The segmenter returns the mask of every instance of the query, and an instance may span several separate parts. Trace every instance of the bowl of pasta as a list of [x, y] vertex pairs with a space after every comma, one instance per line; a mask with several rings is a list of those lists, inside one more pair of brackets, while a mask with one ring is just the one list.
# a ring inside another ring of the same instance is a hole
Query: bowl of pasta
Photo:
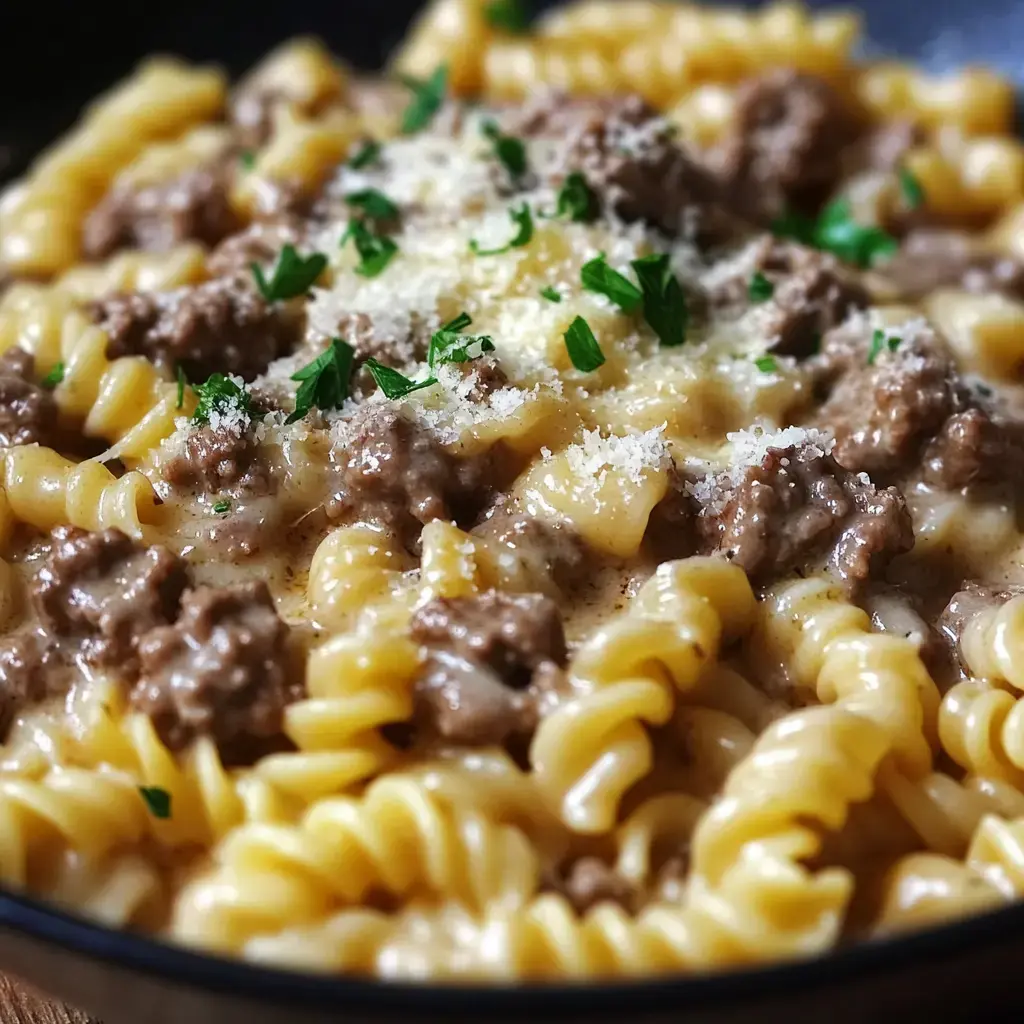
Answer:
[[[115, 1023], [140, 1019], [236, 1022], [419, 1019], [863, 1020], [882, 1013], [970, 1021], [1019, 1002], [1013, 968], [1024, 947], [1024, 777], [1024, 148], [1015, 133], [1014, 4], [991, 4], [983, 34], [961, 4], [938, 5], [928, 40], [905, 4], [867, 5], [867, 14], [783, 1], [735, 9], [651, 0], [577, 0], [535, 11], [520, 0], [435, 0], [415, 12], [390, 4], [298, 36], [287, 16], [238, 28], [194, 6], [86, 68], [52, 84], [48, 144], [12, 124], [0, 243], [0, 966]], [[270, 36], [286, 38], [243, 71]]]

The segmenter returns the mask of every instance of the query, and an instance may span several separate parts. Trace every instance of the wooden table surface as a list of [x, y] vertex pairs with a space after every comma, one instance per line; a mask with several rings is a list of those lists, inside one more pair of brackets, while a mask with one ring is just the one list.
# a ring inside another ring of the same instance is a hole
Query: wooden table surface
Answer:
[[48, 1000], [19, 983], [0, 975], [0, 1024], [99, 1024], [99, 1022], [76, 1010]]

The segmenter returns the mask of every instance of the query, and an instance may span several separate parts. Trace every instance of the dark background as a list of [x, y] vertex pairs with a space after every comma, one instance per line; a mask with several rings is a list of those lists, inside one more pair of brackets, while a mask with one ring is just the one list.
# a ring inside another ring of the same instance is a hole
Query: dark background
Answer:
[[[137, 59], [154, 51], [174, 52], [198, 60], [213, 60], [226, 64], [234, 74], [243, 70], [284, 37], [301, 32], [318, 33], [341, 55], [364, 68], [376, 67], [401, 36], [418, 4], [417, 0], [148, 0], [0, 0], [0, 146], [6, 151], [0, 162], [0, 178], [18, 171], [31, 152], [68, 125], [86, 100], [130, 71]], [[1019, 0], [860, 0], [868, 19], [870, 50], [905, 54], [936, 68], [972, 61], [990, 63], [1024, 82], [1024, 4]], [[812, 7], [830, 6], [822, 0], [809, 0]], [[551, 5], [537, 1], [535, 8]]]

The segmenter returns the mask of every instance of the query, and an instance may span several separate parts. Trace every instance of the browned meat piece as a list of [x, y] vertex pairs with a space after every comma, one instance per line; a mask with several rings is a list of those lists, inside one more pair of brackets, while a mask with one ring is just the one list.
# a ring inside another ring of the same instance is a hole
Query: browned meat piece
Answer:
[[759, 273], [774, 287], [771, 297], [759, 305], [758, 332], [771, 341], [771, 348], [786, 355], [806, 356], [814, 352], [824, 334], [844, 321], [852, 310], [869, 305], [869, 293], [830, 255], [804, 246], [765, 235], [752, 242], [737, 258], [727, 264], [734, 270], [728, 277], [716, 279], [709, 291], [709, 300], [714, 307], [735, 315], [746, 312], [754, 303], [750, 295], [751, 280]]
[[675, 142], [673, 128], [639, 97], [571, 97], [551, 93], [508, 119], [511, 134], [557, 139], [565, 148], [563, 173], [581, 172], [607, 208], [626, 221], [645, 220], [670, 234], [691, 233], [702, 243], [717, 243], [743, 235], [747, 225], [736, 209], [732, 208], [718, 179], [694, 160]]
[[738, 91], [735, 126], [729, 138], [722, 145], [719, 156], [721, 173], [735, 188], [757, 202], [765, 219], [775, 218], [789, 208], [813, 213], [832, 191], [843, 173], [843, 153], [859, 137], [860, 125], [831, 86], [819, 78], [789, 69], [777, 68], [742, 83]]
[[183, 242], [193, 240], [212, 247], [240, 227], [229, 200], [227, 176], [223, 167], [204, 167], [191, 170], [168, 182], [141, 187], [124, 185], [113, 188], [87, 218], [83, 231], [83, 245], [86, 255], [92, 259], [101, 259], [122, 248], [138, 248], [156, 251], [166, 251]]
[[436, 519], [467, 521], [487, 501], [490, 456], [456, 457], [445, 450], [431, 431], [405, 418], [388, 404], [364, 408], [350, 424], [349, 440], [340, 454], [340, 486], [326, 509], [331, 519], [347, 521], [372, 520], [384, 523], [411, 549], [418, 538], [420, 525]]
[[60, 667], [55, 665], [51, 647], [44, 635], [37, 632], [20, 632], [6, 637], [0, 644], [0, 738], [5, 738], [14, 720], [23, 709], [39, 702], [56, 690]]
[[633, 884], [616, 872], [615, 868], [597, 857], [583, 856], [571, 863], [563, 876], [554, 878], [550, 887], [563, 894], [576, 911], [581, 915], [603, 903], [613, 903], [635, 913], [639, 899], [639, 894]]
[[266, 266], [273, 264], [285, 244], [296, 246], [304, 241], [306, 233], [302, 220], [293, 216], [283, 216], [271, 219], [258, 220], [239, 232], [226, 237], [207, 259], [207, 268], [213, 277], [248, 277], [253, 262]]
[[567, 652], [560, 614], [555, 602], [541, 594], [510, 595], [491, 590], [475, 598], [436, 599], [419, 610], [412, 620], [411, 637], [429, 648], [427, 660], [416, 686], [417, 720], [429, 730], [453, 742], [470, 746], [502, 742], [510, 737], [531, 735], [541, 715], [543, 701], [559, 686]]
[[907, 300], [917, 300], [940, 288], [953, 287], [980, 293], [1000, 292], [1014, 298], [1024, 298], [1024, 264], [1010, 256], [984, 251], [970, 234], [960, 231], [922, 230], [908, 234], [897, 253], [885, 265], [885, 285]]
[[513, 576], [524, 570], [526, 578], [534, 586], [544, 586], [541, 581], [549, 579], [558, 587], [569, 588], [579, 582], [588, 570], [586, 550], [580, 538], [563, 523], [549, 522], [511, 509], [503, 502], [499, 500], [472, 532], [493, 542], [499, 551], [498, 558]]
[[924, 480], [948, 490], [958, 490], [971, 484], [1005, 480], [1017, 480], [1024, 469], [1024, 422], [998, 419], [980, 408], [971, 408], [950, 417], [924, 452]]
[[495, 358], [485, 355], [463, 363], [449, 364], [452, 369], [467, 379], [472, 379], [472, 386], [466, 395], [467, 399], [472, 402], [484, 402], [492, 392], [505, 388], [509, 383], [509, 379]]
[[59, 526], [52, 531], [52, 551], [33, 582], [32, 597], [43, 626], [57, 636], [82, 640], [83, 653], [91, 659], [127, 664], [133, 659], [140, 636], [146, 631], [174, 620], [188, 577], [184, 562], [161, 546], [143, 547], [115, 528], [94, 533], [71, 526]]
[[0, 448], [36, 443], [49, 444], [57, 427], [57, 408], [51, 393], [33, 382], [34, 356], [19, 348], [10, 348], [0, 358]]
[[247, 434], [240, 435], [225, 428], [217, 430], [208, 425], [189, 433], [185, 440], [183, 453], [168, 461], [163, 470], [163, 477], [173, 485], [185, 488], [194, 488], [209, 494], [216, 494], [230, 488], [253, 495], [267, 493], [272, 489], [269, 468], [261, 458], [258, 446]]
[[718, 493], [711, 494], [698, 523], [706, 550], [720, 551], [755, 579], [768, 583], [798, 566], [810, 566], [823, 555], [829, 569], [845, 581], [859, 585], [891, 559], [913, 547], [912, 522], [903, 497], [895, 488], [879, 489], [865, 479], [846, 471], [815, 444], [769, 449], [761, 463], [747, 468], [739, 481], [724, 481]]
[[185, 593], [178, 622], [149, 631], [139, 645], [142, 674], [131, 695], [132, 705], [151, 716], [160, 735], [172, 749], [180, 749], [196, 736], [211, 735], [227, 762], [241, 763], [254, 751], [280, 735], [284, 708], [303, 694], [289, 649], [289, 628], [277, 615], [267, 584], [259, 581], [226, 588], [201, 587]]
[[917, 467], [922, 445], [940, 431], [947, 418], [957, 411], [962, 400], [951, 359], [936, 336], [924, 330], [905, 331], [895, 352], [884, 346], [869, 363], [872, 329], [864, 324], [849, 324], [827, 334], [821, 353], [811, 364], [828, 396], [814, 414], [814, 424], [833, 431], [836, 441], [833, 457], [847, 469], [887, 480], [903, 477]]
[[143, 355], [155, 364], [169, 370], [180, 364], [190, 380], [203, 381], [212, 373], [236, 374], [249, 381], [264, 371], [273, 360], [289, 352], [299, 339], [300, 323], [285, 308], [267, 303], [242, 280], [219, 278], [191, 287], [155, 294], [113, 294], [93, 304], [94, 319], [108, 333], [108, 356]]

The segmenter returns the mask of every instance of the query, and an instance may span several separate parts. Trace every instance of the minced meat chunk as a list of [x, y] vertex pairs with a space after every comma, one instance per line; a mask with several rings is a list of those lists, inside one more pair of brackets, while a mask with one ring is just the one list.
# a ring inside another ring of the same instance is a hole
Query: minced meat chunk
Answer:
[[142, 355], [171, 372], [179, 364], [190, 380], [203, 381], [213, 373], [236, 374], [249, 381], [258, 375], [275, 359], [289, 352], [299, 340], [300, 326], [297, 320], [279, 305], [266, 303], [252, 288], [239, 279], [219, 278], [167, 293], [144, 293], [113, 294], [93, 304], [93, 317], [109, 336], [107, 356]]
[[812, 423], [832, 432], [836, 440], [833, 456], [845, 468], [885, 480], [902, 478], [918, 466], [922, 444], [939, 433], [949, 416], [958, 411], [961, 400], [958, 382], [951, 359], [936, 335], [924, 326], [893, 332], [900, 338], [894, 351], [886, 344], [872, 354], [873, 328], [866, 322], [853, 321], [827, 335], [820, 354], [810, 364], [817, 377], [817, 388], [828, 396], [814, 414]]
[[38, 703], [51, 694], [61, 692], [60, 687], [67, 684], [67, 673], [54, 655], [53, 645], [45, 635], [37, 631], [21, 631], [5, 637], [0, 643], [0, 741], [6, 737], [13, 722], [23, 709]]
[[632, 883], [617, 872], [613, 866], [595, 856], [583, 856], [573, 861], [564, 872], [552, 878], [550, 888], [563, 894], [578, 914], [583, 914], [602, 903], [613, 903], [632, 913], [637, 909], [640, 894]]
[[403, 416], [391, 406], [377, 405], [365, 408], [349, 426], [349, 438], [339, 453], [340, 485], [327, 510], [332, 519], [352, 522], [371, 520], [385, 524], [410, 548], [415, 544], [421, 525], [436, 519], [466, 521], [487, 501], [490, 459], [487, 455], [459, 458], [446, 451], [433, 432]]
[[180, 749], [197, 736], [210, 735], [227, 761], [238, 764], [262, 744], [281, 735], [284, 708], [302, 695], [303, 687], [297, 683], [289, 645], [289, 628], [278, 616], [266, 583], [259, 581], [224, 588], [200, 587], [183, 595], [180, 616], [176, 624], [153, 629], [139, 643], [141, 676], [131, 695], [131, 704], [151, 717], [163, 740], [173, 749]]
[[731, 135], [721, 146], [718, 168], [736, 190], [745, 193], [759, 205], [764, 220], [776, 217], [790, 209], [813, 213], [832, 191], [843, 173], [843, 153], [860, 134], [860, 125], [836, 91], [823, 79], [790, 69], [776, 68], [743, 82], [738, 89], [735, 125]]
[[512, 134], [555, 139], [564, 147], [563, 173], [580, 172], [606, 208], [627, 221], [647, 221], [671, 235], [690, 234], [700, 242], [717, 243], [742, 235], [747, 223], [728, 202], [719, 181], [676, 143], [672, 126], [638, 96], [612, 97], [571, 97], [558, 93], [544, 95], [511, 118], [509, 130]]
[[222, 166], [193, 168], [169, 181], [140, 187], [130, 184], [116, 185], [87, 218], [83, 231], [83, 248], [89, 259], [101, 259], [122, 248], [137, 248], [156, 251], [166, 251], [189, 239], [212, 247], [240, 227], [229, 200], [227, 174]]
[[530, 736], [543, 712], [543, 702], [559, 684], [567, 655], [560, 612], [555, 601], [541, 594], [507, 594], [490, 590], [476, 597], [433, 600], [418, 611], [411, 623], [411, 637], [428, 648], [428, 657], [416, 685], [416, 722], [451, 742], [467, 745], [497, 744], [513, 736]]
[[34, 356], [19, 348], [10, 348], [0, 358], [0, 448], [37, 443], [50, 444], [57, 427], [57, 408], [51, 392], [33, 382]]
[[1019, 478], [1024, 468], [1024, 422], [1001, 419], [980, 408], [970, 408], [951, 416], [925, 450], [923, 462], [923, 480], [947, 490], [959, 490], [972, 484]]
[[207, 424], [189, 433], [185, 440], [182, 453], [169, 460], [163, 468], [164, 479], [175, 486], [195, 489], [210, 494], [217, 494], [230, 488], [250, 494], [266, 494], [271, 488], [270, 470], [260, 456], [259, 447], [249, 434], [236, 432], [225, 427], [215, 429]]
[[210, 255], [207, 261], [207, 269], [212, 277], [248, 277], [251, 272], [251, 264], [256, 263], [266, 267], [274, 263], [284, 245], [298, 246], [305, 240], [306, 228], [302, 219], [292, 215], [282, 215], [276, 217], [256, 220], [244, 229], [225, 238]]
[[142, 546], [114, 527], [95, 533], [71, 526], [59, 526], [52, 531], [52, 550], [32, 584], [32, 599], [44, 627], [58, 637], [81, 639], [84, 653], [90, 659], [125, 664], [132, 660], [142, 633], [173, 620], [188, 579], [185, 563], [162, 546]]
[[748, 467], [739, 479], [725, 479], [707, 500], [698, 523], [705, 551], [719, 551], [757, 580], [767, 582], [823, 557], [827, 567], [841, 579], [859, 585], [889, 560], [913, 547], [912, 522], [903, 497], [895, 488], [878, 489], [867, 478], [848, 472], [815, 444], [769, 449], [760, 464]]
[[[727, 264], [731, 271], [727, 277], [717, 274], [707, 292], [711, 305], [727, 314], [738, 315], [756, 306], [758, 310], [758, 333], [768, 339], [773, 351], [803, 357], [814, 352], [824, 334], [844, 321], [852, 310], [868, 306], [868, 292], [845, 271], [833, 256], [801, 245], [765, 235], [750, 243], [742, 253]], [[760, 303], [751, 297], [751, 282], [759, 273], [772, 287], [772, 295]]]

